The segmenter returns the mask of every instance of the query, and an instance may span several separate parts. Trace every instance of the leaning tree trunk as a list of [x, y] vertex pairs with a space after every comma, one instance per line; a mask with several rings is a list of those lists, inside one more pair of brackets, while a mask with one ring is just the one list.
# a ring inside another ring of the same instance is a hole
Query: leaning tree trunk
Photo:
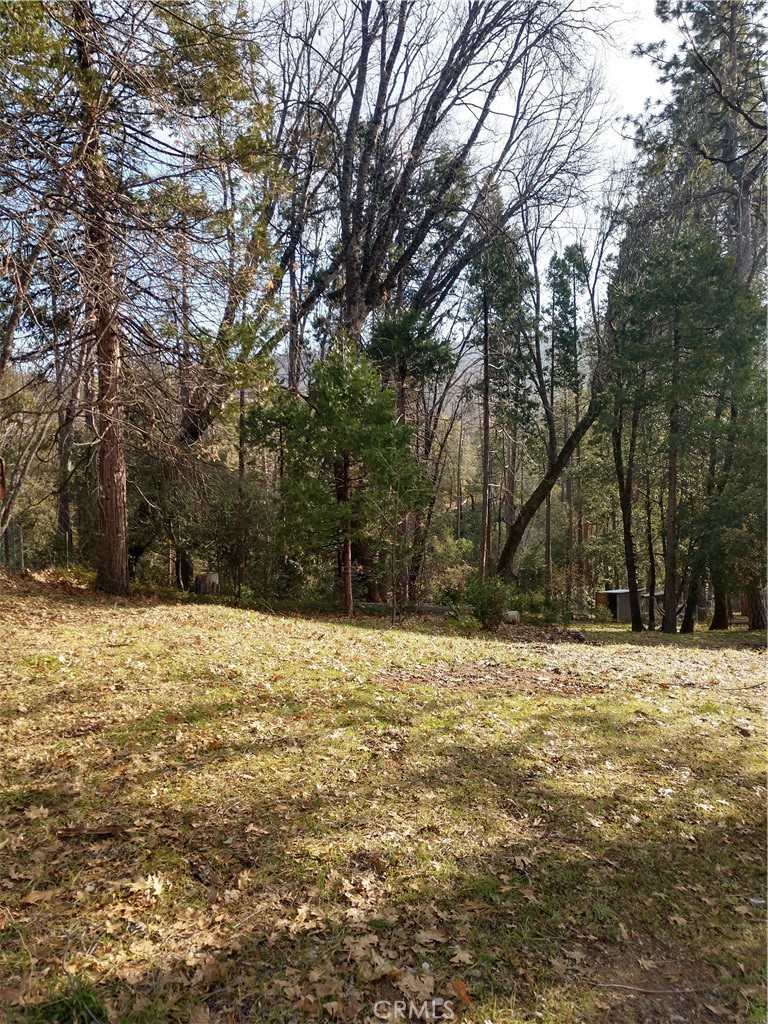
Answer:
[[543, 478], [525, 502], [521, 504], [516, 517], [510, 528], [497, 565], [497, 574], [509, 581], [512, 577], [515, 557], [525, 534], [533, 518], [561, 476], [576, 448], [597, 418], [600, 409], [597, 401], [593, 398], [584, 416], [577, 424], [553, 462], [550, 463]]

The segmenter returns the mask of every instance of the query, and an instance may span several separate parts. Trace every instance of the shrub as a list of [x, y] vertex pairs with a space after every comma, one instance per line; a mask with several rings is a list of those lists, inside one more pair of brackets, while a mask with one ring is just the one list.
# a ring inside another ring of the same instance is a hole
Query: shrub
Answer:
[[470, 637], [475, 635], [481, 631], [483, 627], [479, 620], [472, 615], [460, 615], [456, 618], [447, 618], [443, 626], [443, 630], [450, 635], [465, 636]]
[[475, 572], [468, 579], [465, 588], [465, 600], [470, 606], [475, 616], [485, 629], [494, 629], [502, 622], [503, 612], [509, 608], [510, 593], [509, 589], [501, 579], [494, 576], [483, 579], [480, 574]]

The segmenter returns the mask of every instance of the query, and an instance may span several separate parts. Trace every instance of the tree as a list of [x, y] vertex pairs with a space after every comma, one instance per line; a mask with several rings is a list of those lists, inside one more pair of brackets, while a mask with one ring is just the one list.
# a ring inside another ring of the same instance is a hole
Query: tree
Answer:
[[[666, 474], [665, 597], [664, 632], [675, 633], [680, 583], [678, 503], [683, 471], [690, 472], [689, 459], [697, 438], [710, 436], [713, 390], [716, 396], [720, 380], [736, 386], [753, 350], [761, 319], [760, 309], [734, 271], [733, 261], [723, 256], [715, 239], [702, 232], [689, 231], [654, 247], [638, 269], [637, 283], [627, 286], [615, 283], [611, 314], [620, 343], [620, 357], [625, 368], [620, 406], [631, 408], [635, 437], [641, 409], [657, 406], [666, 412]], [[719, 500], [716, 488], [710, 486], [706, 498], [711, 507]], [[715, 408], [714, 417], [719, 420], [723, 410]], [[630, 365], [633, 369], [631, 379], [625, 370]]]
[[[670, 87], [671, 101], [638, 124], [638, 145], [646, 160], [641, 182], [644, 216], [657, 237], [677, 233], [692, 224], [715, 231], [733, 260], [733, 271], [747, 286], [760, 291], [759, 269], [765, 254], [765, 171], [767, 154], [764, 86], [758, 60], [766, 39], [761, 19], [765, 6], [762, 0], [716, 0], [706, 3], [696, 0], [658, 3], [657, 10], [663, 20], [674, 21], [684, 40], [676, 53], [667, 59], [658, 45], [648, 49], [665, 83]], [[727, 628], [730, 620], [729, 599], [720, 575], [713, 576], [715, 611], [711, 628]], [[732, 459], [721, 449], [731, 444], [715, 429], [710, 438], [710, 462], [727, 468]], [[729, 409], [728, 381], [715, 400], [716, 422]], [[762, 599], [756, 592], [750, 606], [759, 607]], [[719, 488], [713, 483], [709, 484], [714, 494]]]
[[[550, 319], [548, 339], [546, 315], [545, 274], [541, 264], [548, 240], [553, 212], [534, 206], [523, 211], [521, 247], [528, 261], [530, 284], [526, 291], [525, 310], [518, 315], [516, 328], [519, 335], [526, 376], [541, 410], [545, 436], [546, 461], [543, 474], [518, 508], [514, 519], [509, 526], [497, 568], [498, 574], [510, 578], [515, 558], [528, 527], [564, 472], [585, 436], [597, 419], [604, 399], [605, 367], [602, 318], [599, 308], [598, 292], [604, 272], [604, 264], [608, 240], [617, 226], [616, 210], [610, 204], [603, 214], [599, 229], [595, 234], [593, 254], [587, 259], [583, 245], [571, 253], [570, 271], [577, 270], [577, 277], [587, 294], [589, 309], [589, 335], [592, 349], [589, 385], [589, 399], [586, 407], [565, 434], [561, 444], [555, 413], [555, 386], [559, 377], [572, 386], [578, 386], [581, 372], [578, 366], [578, 331], [573, 329], [571, 299], [567, 299], [563, 317], [561, 288], [559, 309], [557, 290], [554, 294], [554, 314]], [[555, 285], [561, 274], [555, 273]]]
[[[77, 0], [70, 5], [25, 5], [36, 17], [1, 8], [10, 29], [7, 51], [11, 57], [4, 86], [11, 114], [3, 142], [11, 155], [8, 171], [16, 186], [13, 200], [5, 201], [4, 226], [12, 235], [14, 256], [0, 351], [0, 376], [14, 365], [29, 365], [30, 348], [41, 376], [56, 380], [63, 440], [80, 414], [93, 426], [93, 446], [98, 450], [98, 579], [103, 588], [123, 593], [128, 587], [127, 467], [138, 419], [128, 412], [137, 386], [144, 402], [153, 394], [157, 426], [175, 361], [180, 379], [181, 405], [174, 410], [176, 447], [194, 442], [211, 422], [212, 394], [223, 404], [230, 332], [243, 304], [256, 287], [265, 252], [256, 203], [245, 201], [242, 177], [257, 179], [265, 167], [263, 135], [265, 104], [258, 102], [251, 29], [240, 11], [202, 0], [179, 8], [143, 0], [139, 5], [111, 0]], [[61, 356], [62, 318], [68, 319], [68, 364]], [[226, 284], [224, 300], [218, 304], [212, 282]], [[248, 241], [233, 246], [233, 234], [242, 225]], [[233, 228], [235, 195], [245, 212]], [[177, 337], [169, 341], [169, 323], [182, 321]], [[69, 446], [63, 442], [59, 461], [67, 467]], [[211, 182], [218, 182], [225, 194], [220, 205]], [[60, 522], [66, 533], [66, 502], [62, 500]], [[38, 329], [42, 318], [55, 328], [44, 334]], [[61, 493], [71, 473], [63, 467]]]
[[425, 482], [410, 453], [410, 431], [396, 416], [393, 392], [381, 389], [380, 379], [363, 355], [341, 350], [314, 365], [305, 396], [296, 396], [274, 387], [271, 405], [253, 407], [248, 415], [250, 442], [282, 447], [285, 459], [282, 494], [286, 531], [293, 559], [302, 546], [326, 554], [338, 544], [344, 605], [348, 616], [355, 612], [353, 546], [363, 539], [374, 548], [366, 570], [376, 572], [376, 561], [388, 555], [404, 517], [426, 499]]
[[[397, 305], [428, 312], [440, 304], [485, 244], [481, 213], [489, 193], [505, 181], [504, 217], [508, 222], [527, 203], [578, 179], [585, 150], [592, 133], [590, 115], [596, 84], [576, 58], [575, 43], [593, 30], [586, 7], [522, 0], [493, 5], [471, 4], [460, 15], [419, 0], [415, 3], [308, 4], [298, 13], [288, 4], [274, 8], [273, 49], [280, 59], [274, 75], [284, 86], [278, 139], [284, 143], [286, 172], [293, 183], [287, 202], [275, 206], [286, 248], [279, 261], [283, 277], [299, 253], [309, 260], [298, 275], [307, 284], [294, 306], [300, 320], [324, 302], [338, 329], [358, 342], [369, 313], [408, 288]], [[501, 102], [518, 113], [501, 121], [494, 110]]]

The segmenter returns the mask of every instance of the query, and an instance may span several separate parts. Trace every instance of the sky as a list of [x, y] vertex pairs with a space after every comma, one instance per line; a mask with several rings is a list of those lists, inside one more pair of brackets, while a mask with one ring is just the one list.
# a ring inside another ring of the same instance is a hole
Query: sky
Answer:
[[[656, 79], [656, 72], [647, 58], [630, 56], [631, 50], [638, 43], [648, 43], [663, 40], [668, 42], [667, 52], [671, 52], [678, 38], [677, 34], [671, 26], [663, 24], [654, 14], [655, 0], [616, 0], [615, 9], [620, 19], [613, 32], [613, 47], [604, 52], [604, 71], [608, 95], [616, 111], [619, 123], [623, 116], [641, 114], [646, 100], [666, 99], [665, 92]], [[630, 145], [622, 141], [621, 124], [616, 122], [612, 132], [618, 150], [632, 151]]]

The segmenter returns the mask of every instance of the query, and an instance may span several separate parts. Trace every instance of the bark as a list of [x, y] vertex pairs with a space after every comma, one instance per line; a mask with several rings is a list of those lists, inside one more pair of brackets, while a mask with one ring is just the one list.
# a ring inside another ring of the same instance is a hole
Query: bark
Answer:
[[553, 462], [550, 463], [544, 476], [532, 493], [521, 505], [507, 535], [506, 541], [497, 566], [497, 573], [509, 581], [512, 577], [515, 557], [527, 529], [535, 514], [541, 507], [566, 468], [575, 450], [597, 418], [600, 407], [597, 400], [593, 397], [587, 410], [563, 445]]
[[237, 566], [235, 586], [235, 593], [237, 604], [241, 602], [245, 575], [246, 545], [245, 490], [245, 390], [241, 387], [239, 395], [238, 444], [238, 490], [237, 513]]
[[72, 454], [74, 423], [76, 412], [76, 406], [74, 401], [70, 401], [65, 409], [59, 413], [58, 447], [57, 515], [57, 526], [56, 533], [61, 538], [66, 538], [70, 552], [73, 544], [73, 535], [70, 496], [70, 486], [73, 469]]
[[753, 630], [765, 631], [767, 627], [766, 614], [766, 587], [754, 588], [747, 593], [748, 629]]
[[341, 565], [344, 605], [346, 613], [351, 618], [354, 612], [353, 577], [353, 561], [351, 533], [352, 529], [351, 517], [349, 513], [349, 505], [351, 494], [350, 474], [351, 470], [351, 457], [347, 453], [336, 465], [336, 493], [337, 503], [343, 510]]
[[655, 594], [656, 588], [656, 572], [652, 517], [651, 489], [650, 475], [646, 473], [646, 493], [645, 502], [646, 524], [646, 540], [649, 564], [648, 577], [649, 608], [648, 613], [648, 630], [652, 632], [655, 628], [656, 602]]
[[462, 458], [463, 436], [463, 421], [460, 417], [459, 422], [459, 432], [457, 458], [457, 502], [456, 525], [456, 539], [461, 540], [462, 522]]
[[628, 581], [631, 621], [631, 628], [633, 632], [643, 632], [644, 628], [638, 590], [634, 540], [632, 532], [631, 518], [632, 514], [629, 496], [625, 491], [619, 494], [622, 514], [623, 542]]
[[[669, 439], [666, 532], [665, 567], [665, 600], [662, 632], [673, 634], [677, 631], [676, 583], [677, 569], [677, 461], [679, 437], [679, 408], [674, 396], [669, 418]], [[675, 328], [673, 341], [672, 395], [676, 396], [678, 387], [678, 365], [680, 345], [680, 336]]]
[[[543, 372], [537, 359], [536, 365], [541, 382], [541, 394], [543, 398], [548, 392], [548, 403], [544, 407], [548, 428], [548, 465], [552, 464], [556, 457], [557, 443], [554, 412], [555, 378], [555, 297], [553, 292], [552, 298], [551, 321], [551, 328], [548, 390], [545, 386]], [[551, 602], [553, 595], [552, 532], [552, 517], [551, 494], [548, 493], [545, 500], [545, 528], [544, 551], [546, 584], [545, 591], [547, 600]]]
[[127, 538], [126, 475], [121, 398], [121, 348], [117, 312], [118, 301], [115, 277], [110, 200], [112, 189], [107, 170], [106, 155], [101, 142], [98, 77], [93, 58], [89, 5], [83, 0], [76, 0], [73, 6], [76, 26], [76, 48], [81, 75], [80, 94], [84, 147], [86, 274], [89, 310], [94, 328], [98, 377], [97, 420], [99, 439], [98, 547], [97, 586], [108, 593], [127, 594], [129, 584]]
[[489, 314], [487, 290], [484, 286], [483, 291], [483, 368], [482, 391], [482, 488], [481, 527], [479, 551], [479, 565], [480, 575], [484, 578], [487, 574], [490, 551], [490, 363]]
[[289, 277], [289, 320], [290, 324], [288, 348], [288, 390], [293, 395], [297, 395], [299, 390], [300, 368], [301, 364], [300, 351], [300, 331], [297, 280], [296, 262], [292, 261], [288, 271]]
[[618, 485], [620, 505], [622, 516], [622, 533], [630, 603], [631, 627], [633, 632], [643, 632], [644, 628], [638, 590], [634, 539], [632, 529], [633, 462], [639, 416], [639, 407], [636, 402], [633, 410], [627, 459], [625, 464], [623, 449], [623, 419], [620, 409], [615, 413], [612, 437], [614, 464]]
[[175, 569], [176, 581], [178, 588], [184, 591], [189, 590], [194, 574], [194, 566], [188, 554], [185, 549], [178, 547], [175, 550]]
[[731, 613], [730, 608], [730, 598], [728, 593], [722, 587], [714, 584], [714, 600], [713, 617], [709, 627], [710, 630], [726, 630], [730, 628]]
[[699, 598], [699, 584], [698, 580], [694, 579], [690, 582], [683, 618], [680, 629], [680, 634], [688, 634], [694, 632]]
[[551, 495], [547, 494], [545, 501], [544, 547], [545, 577], [546, 582], [545, 587], [545, 593], [548, 601], [552, 599], [553, 593], [552, 552], [551, 509]]
[[366, 600], [372, 603], [385, 603], [385, 598], [381, 591], [380, 581], [377, 577], [373, 565], [373, 559], [369, 541], [363, 536], [352, 541], [351, 548], [352, 560], [359, 566], [366, 588]]
[[407, 387], [408, 367], [405, 359], [402, 359], [398, 368], [396, 392], [396, 412], [398, 421], [404, 424], [406, 421]]
[[[573, 594], [573, 562], [574, 540], [574, 514], [572, 481], [570, 472], [567, 472], [565, 478], [565, 494], [567, 517], [566, 542], [566, 592], [569, 605], [572, 600]], [[569, 425], [568, 392], [564, 389], [564, 437], [569, 435]]]

